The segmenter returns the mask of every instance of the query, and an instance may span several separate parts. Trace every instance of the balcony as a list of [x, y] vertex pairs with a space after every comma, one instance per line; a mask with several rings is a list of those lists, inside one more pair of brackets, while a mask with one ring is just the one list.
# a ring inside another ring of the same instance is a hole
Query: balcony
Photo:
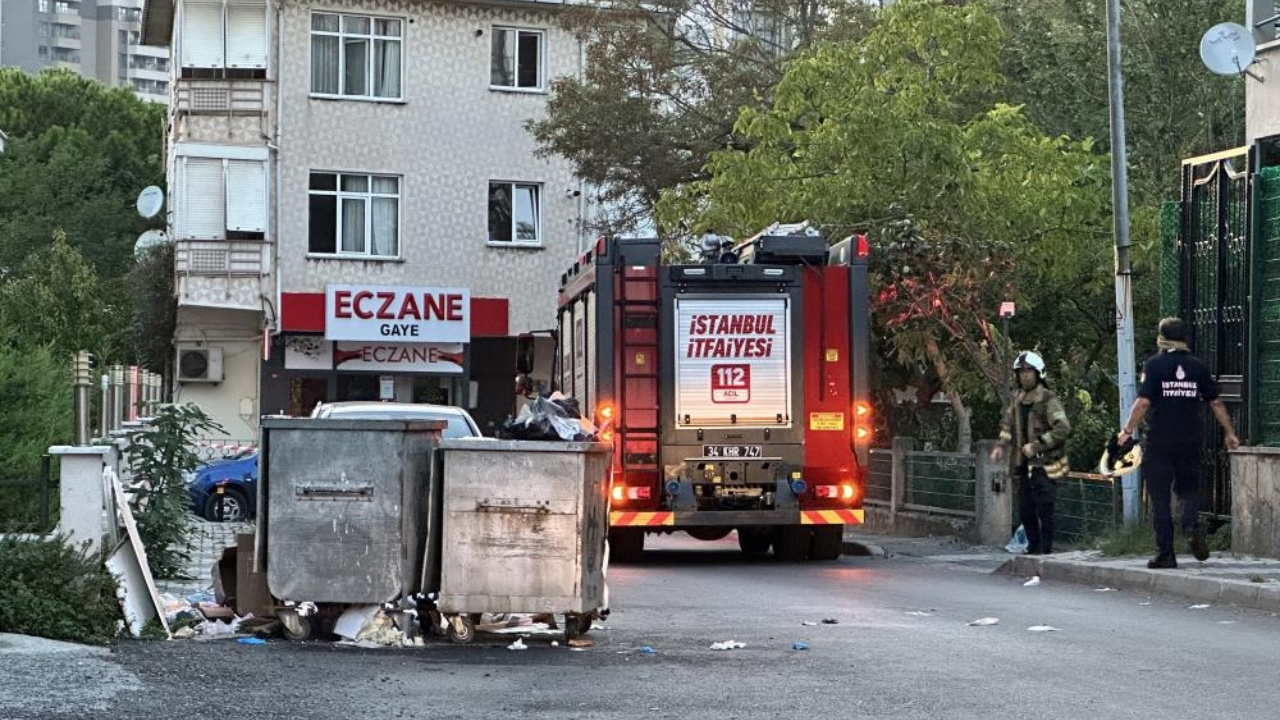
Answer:
[[52, 47], [78, 51], [82, 49], [82, 42], [80, 38], [76, 37], [55, 36], [50, 40]]
[[178, 240], [175, 247], [175, 261], [176, 287], [179, 305], [241, 309], [257, 311], [262, 308], [261, 297], [266, 290], [271, 270], [271, 244], [260, 240]]
[[266, 81], [254, 79], [188, 79], [177, 79], [176, 113], [191, 115], [206, 115], [247, 116], [264, 114], [268, 106]]

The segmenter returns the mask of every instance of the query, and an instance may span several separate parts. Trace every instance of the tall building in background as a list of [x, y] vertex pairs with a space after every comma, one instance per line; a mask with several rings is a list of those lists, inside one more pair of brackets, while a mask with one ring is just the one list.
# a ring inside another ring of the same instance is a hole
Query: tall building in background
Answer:
[[46, 68], [65, 68], [108, 85], [129, 87], [145, 100], [167, 104], [169, 96], [169, 53], [167, 48], [141, 45], [142, 0], [1, 0], [0, 5], [0, 66], [15, 66], [29, 72], [37, 72]]

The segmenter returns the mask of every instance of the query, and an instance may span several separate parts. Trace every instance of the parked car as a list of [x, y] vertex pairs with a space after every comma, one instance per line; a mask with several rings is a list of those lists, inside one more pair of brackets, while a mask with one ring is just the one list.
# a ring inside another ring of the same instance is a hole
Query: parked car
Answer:
[[442, 436], [450, 439], [482, 436], [479, 428], [467, 411], [456, 406], [387, 402], [345, 401], [318, 404], [312, 413], [311, 418], [347, 419], [422, 420], [445, 420], [448, 424]]
[[234, 522], [246, 520], [254, 516], [257, 492], [258, 472], [258, 451], [248, 450], [236, 455], [207, 463], [196, 470], [188, 479], [187, 485], [192, 510], [195, 514], [208, 520]]

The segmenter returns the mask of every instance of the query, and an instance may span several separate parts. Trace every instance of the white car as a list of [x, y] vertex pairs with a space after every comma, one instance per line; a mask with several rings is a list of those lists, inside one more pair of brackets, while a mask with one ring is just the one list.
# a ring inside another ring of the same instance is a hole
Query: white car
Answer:
[[319, 403], [311, 414], [312, 418], [325, 419], [366, 420], [364, 419], [409, 421], [416, 420], [445, 420], [448, 424], [442, 434], [445, 439], [481, 437], [479, 428], [466, 410], [453, 406], [430, 404], [358, 401]]

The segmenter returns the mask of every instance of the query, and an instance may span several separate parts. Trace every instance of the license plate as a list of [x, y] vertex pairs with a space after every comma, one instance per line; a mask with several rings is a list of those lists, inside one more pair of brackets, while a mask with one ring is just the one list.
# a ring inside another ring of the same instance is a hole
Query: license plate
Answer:
[[721, 458], [742, 459], [759, 458], [763, 456], [763, 448], [759, 445], [703, 445], [703, 456], [707, 458]]

